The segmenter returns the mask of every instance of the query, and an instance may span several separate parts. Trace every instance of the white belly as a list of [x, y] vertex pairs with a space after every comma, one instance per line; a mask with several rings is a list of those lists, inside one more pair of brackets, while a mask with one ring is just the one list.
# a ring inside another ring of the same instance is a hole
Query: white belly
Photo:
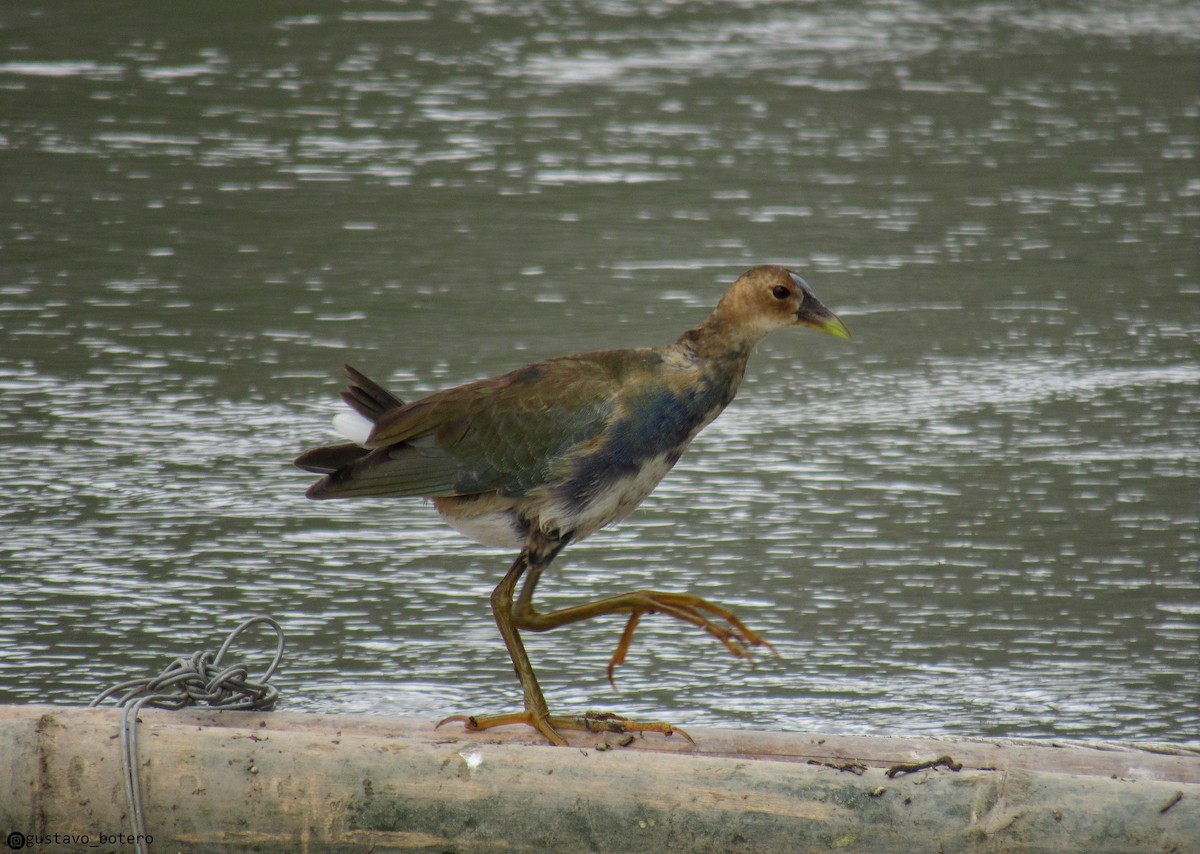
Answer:
[[519, 534], [513, 512], [506, 510], [470, 515], [450, 515], [439, 507], [442, 518], [447, 524], [465, 536], [481, 544], [494, 547], [510, 549], [521, 549], [524, 545], [524, 537]]
[[665, 454], [645, 462], [635, 474], [615, 480], [597, 494], [584, 506], [542, 495], [536, 498], [518, 499], [503, 499], [493, 495], [461, 498], [455, 497], [434, 499], [434, 503], [447, 524], [467, 537], [482, 544], [501, 548], [520, 549], [525, 545], [525, 532], [522, 527], [521, 518], [535, 519], [543, 531], [550, 533], [569, 532], [575, 542], [588, 536], [603, 527], [616, 523], [631, 513], [653, 490], [671, 468], [678, 455]]

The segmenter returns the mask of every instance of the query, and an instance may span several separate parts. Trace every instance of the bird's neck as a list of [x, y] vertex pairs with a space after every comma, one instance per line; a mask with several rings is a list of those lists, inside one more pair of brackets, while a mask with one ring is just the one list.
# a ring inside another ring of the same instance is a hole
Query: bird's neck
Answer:
[[721, 318], [715, 313], [702, 323], [684, 332], [672, 347], [713, 395], [718, 412], [733, 399], [743, 378], [750, 354], [762, 337], [740, 335], [721, 322]]
[[722, 305], [703, 322], [683, 333], [676, 344], [698, 358], [717, 364], [725, 363], [740, 365], [743, 370], [751, 352], [765, 338], [765, 333], [736, 323], [731, 323], [723, 316]]

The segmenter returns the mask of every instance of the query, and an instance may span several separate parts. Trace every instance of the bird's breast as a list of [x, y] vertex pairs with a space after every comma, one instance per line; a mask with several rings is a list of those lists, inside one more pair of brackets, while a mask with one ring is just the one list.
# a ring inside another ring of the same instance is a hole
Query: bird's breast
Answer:
[[601, 435], [572, 458], [569, 473], [554, 490], [553, 510], [561, 530], [574, 530], [577, 539], [627, 516], [657, 485], [673, 466], [698, 432], [715, 418], [727, 401], [719, 384], [699, 380], [691, 383], [657, 384], [626, 396], [620, 409]]
[[602, 528], [624, 519], [651, 493], [679, 458], [682, 448], [643, 460], [641, 464], [592, 484], [588, 490], [561, 490], [555, 500], [547, 504], [540, 515], [540, 522], [545, 529], [571, 532], [573, 540], [579, 540]]

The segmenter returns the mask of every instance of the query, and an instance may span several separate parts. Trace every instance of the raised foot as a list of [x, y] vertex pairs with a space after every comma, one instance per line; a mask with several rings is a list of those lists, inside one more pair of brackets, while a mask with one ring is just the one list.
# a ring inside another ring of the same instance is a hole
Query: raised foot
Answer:
[[615, 686], [614, 669], [625, 662], [640, 617], [647, 614], [662, 613], [701, 628], [721, 642], [733, 656], [746, 659], [753, 667], [753, 656], [750, 647], [764, 646], [778, 656], [776, 648], [762, 636], [748, 627], [728, 609], [692, 594], [641, 590], [627, 595], [640, 600], [633, 608], [617, 647], [610, 659], [607, 668], [608, 681]]
[[522, 712], [483, 716], [454, 715], [441, 720], [435, 728], [450, 722], [461, 722], [468, 731], [480, 731], [499, 726], [522, 724], [538, 729], [552, 744], [564, 746], [568, 743], [557, 730], [570, 730], [591, 732], [632, 733], [656, 732], [668, 737], [677, 733], [694, 745], [694, 741], [684, 730], [662, 721], [635, 721], [616, 714], [589, 711], [579, 715], [537, 715], [527, 710]]

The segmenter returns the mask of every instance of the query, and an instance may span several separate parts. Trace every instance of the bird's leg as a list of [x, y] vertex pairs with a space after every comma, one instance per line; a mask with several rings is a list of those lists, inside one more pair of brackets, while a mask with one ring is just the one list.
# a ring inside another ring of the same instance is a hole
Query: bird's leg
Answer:
[[565, 745], [566, 741], [556, 730], [564, 729], [621, 733], [654, 731], [669, 735], [678, 730], [689, 742], [691, 737], [666, 722], [654, 721], [644, 722], [632, 721], [617, 715], [588, 712], [581, 715], [551, 715], [517, 628], [513, 600], [514, 590], [521, 576], [529, 570], [533, 582], [568, 542], [570, 537], [550, 537], [535, 529], [524, 548], [491, 596], [493, 614], [508, 651], [524, 693], [524, 711], [505, 714], [482, 716], [457, 715], [445, 718], [437, 726], [453, 721], [460, 721], [470, 730], [482, 730], [504, 725], [522, 723], [537, 729], [553, 744]]
[[531, 571], [522, 588], [515, 610], [516, 625], [522, 629], [538, 632], [545, 631], [567, 624], [609, 614], [628, 614], [629, 618], [616, 649], [610, 659], [607, 669], [609, 681], [613, 684], [615, 667], [625, 662], [634, 633], [641, 617], [647, 614], [662, 613], [699, 627], [719, 640], [733, 656], [753, 661], [750, 646], [764, 646], [778, 654], [772, 644], [745, 624], [729, 610], [695, 595], [646, 590], [639, 590], [547, 613], [537, 612], [532, 603], [532, 595], [540, 574], [540, 570]]
[[549, 710], [518, 631], [513, 621], [513, 599], [515, 586], [523, 573], [531, 566], [543, 563], [547, 565], [565, 544], [565, 540], [548, 551], [530, 549], [530, 543], [523, 549], [491, 596], [491, 604], [495, 620], [508, 651], [524, 694], [524, 712], [489, 716], [451, 716], [440, 722], [438, 726], [451, 721], [462, 721], [468, 729], [477, 730], [513, 723], [525, 723], [535, 728], [555, 744], [562, 745], [566, 743], [549, 723]]

